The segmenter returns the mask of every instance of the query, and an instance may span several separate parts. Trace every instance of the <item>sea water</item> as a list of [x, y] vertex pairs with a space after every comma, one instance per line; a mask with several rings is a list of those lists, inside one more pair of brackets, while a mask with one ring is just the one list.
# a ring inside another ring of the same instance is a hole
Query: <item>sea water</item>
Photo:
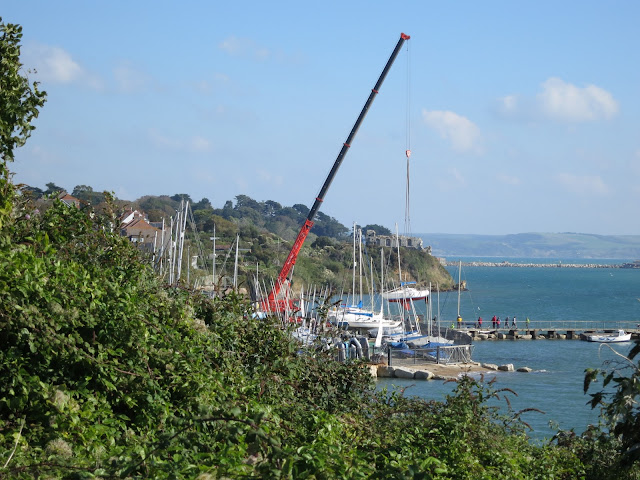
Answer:
[[[640, 270], [611, 268], [497, 267], [464, 266], [462, 270], [461, 280], [466, 280], [468, 291], [461, 293], [460, 311], [465, 321], [475, 321], [479, 315], [483, 317], [485, 326], [489, 327], [492, 315], [517, 317], [519, 326], [523, 329], [527, 316], [531, 321], [531, 328], [535, 328], [536, 322], [554, 320], [597, 321], [604, 326], [617, 320], [640, 322]], [[532, 373], [512, 372], [497, 372], [483, 375], [485, 383], [495, 377], [494, 389], [509, 388], [518, 395], [506, 394], [514, 412], [533, 407], [545, 413], [529, 412], [522, 415], [522, 419], [530, 425], [532, 438], [540, 440], [550, 438], [560, 429], [582, 433], [589, 425], [598, 423], [599, 411], [587, 405], [591, 398], [583, 392], [584, 371], [588, 368], [609, 368], [618, 357], [611, 348], [623, 355], [629, 352], [633, 342], [602, 346], [598, 344], [576, 340], [495, 340], [474, 342], [473, 361], [502, 365], [512, 363], [516, 368], [526, 366], [533, 369]], [[454, 390], [456, 384], [437, 381], [419, 381], [396, 379], [378, 379], [378, 387], [408, 387], [404, 393], [430, 399], [442, 400]], [[448, 324], [457, 317], [458, 292], [440, 293], [440, 318]], [[458, 265], [446, 267], [457, 282]], [[437, 312], [437, 292], [432, 293], [432, 312]], [[603, 264], [621, 264], [622, 260], [598, 260]], [[537, 263], [542, 261], [535, 259], [518, 259], [522, 263]], [[594, 384], [588, 393], [594, 393], [601, 384]], [[502, 400], [503, 413], [508, 411], [506, 401]], [[561, 263], [577, 263], [573, 259]]]

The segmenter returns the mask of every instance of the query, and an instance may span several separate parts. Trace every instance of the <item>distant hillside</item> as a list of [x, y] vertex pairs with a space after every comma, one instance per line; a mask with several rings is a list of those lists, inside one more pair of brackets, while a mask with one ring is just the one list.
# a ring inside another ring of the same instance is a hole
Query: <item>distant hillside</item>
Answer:
[[640, 235], [611, 236], [575, 233], [528, 233], [503, 235], [445, 234], [437, 233], [416, 234], [423, 239], [425, 244], [432, 246], [432, 255], [441, 257], [452, 256], [520, 257], [541, 258], [612, 259], [635, 260], [640, 258]]

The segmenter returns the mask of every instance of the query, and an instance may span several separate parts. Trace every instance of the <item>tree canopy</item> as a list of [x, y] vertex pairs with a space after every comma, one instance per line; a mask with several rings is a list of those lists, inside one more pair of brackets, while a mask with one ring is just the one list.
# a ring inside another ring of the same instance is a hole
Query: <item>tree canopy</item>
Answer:
[[14, 157], [14, 149], [24, 144], [34, 128], [33, 121], [38, 116], [39, 110], [44, 104], [47, 92], [40, 91], [38, 82], [30, 83], [20, 59], [20, 43], [22, 36], [22, 26], [13, 24], [5, 24], [0, 16], [0, 155], [3, 163], [13, 161]]

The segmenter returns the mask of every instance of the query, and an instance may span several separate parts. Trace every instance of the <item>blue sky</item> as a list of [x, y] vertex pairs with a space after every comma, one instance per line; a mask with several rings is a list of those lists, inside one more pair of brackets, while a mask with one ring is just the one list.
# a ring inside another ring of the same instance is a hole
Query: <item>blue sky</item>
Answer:
[[310, 207], [400, 35], [405, 32], [412, 37], [400, 53], [327, 194], [321, 210], [347, 225], [375, 223], [403, 230], [405, 221], [406, 149], [410, 147], [410, 231], [417, 232], [500, 234], [531, 232], [569, 232], [640, 235], [640, 68], [638, 64], [640, 1], [435, 2], [423, 1], [226, 2], [186, 1], [85, 2], [5, 1], [1, 13], [4, 22], [23, 25], [22, 60], [49, 95], [31, 139], [16, 154], [15, 181], [43, 188], [50, 181], [71, 191], [77, 184], [115, 192], [119, 198], [134, 200], [143, 195], [187, 193], [196, 201], [206, 197], [218, 208], [239, 194], [289, 205], [300, 203]]

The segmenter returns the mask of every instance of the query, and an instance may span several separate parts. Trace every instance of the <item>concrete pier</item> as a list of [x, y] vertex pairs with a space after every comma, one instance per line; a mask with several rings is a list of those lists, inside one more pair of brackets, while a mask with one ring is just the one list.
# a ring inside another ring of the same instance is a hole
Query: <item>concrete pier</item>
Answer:
[[[587, 336], [598, 332], [611, 333], [617, 332], [618, 328], [611, 328], [595, 329], [597, 328], [586, 329], [564, 328], [561, 327], [557, 328], [523, 329], [488, 329], [464, 328], [457, 331], [468, 335], [472, 341], [485, 340], [530, 340], [547, 339], [586, 340]], [[631, 333], [631, 340], [640, 340], [640, 332], [637, 328], [633, 329], [621, 329]]]

